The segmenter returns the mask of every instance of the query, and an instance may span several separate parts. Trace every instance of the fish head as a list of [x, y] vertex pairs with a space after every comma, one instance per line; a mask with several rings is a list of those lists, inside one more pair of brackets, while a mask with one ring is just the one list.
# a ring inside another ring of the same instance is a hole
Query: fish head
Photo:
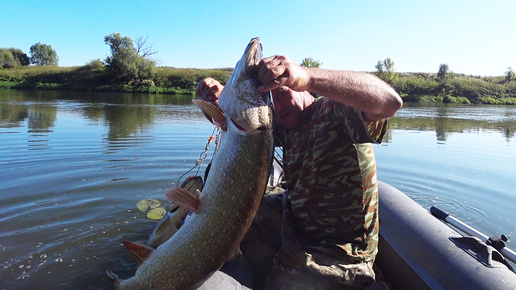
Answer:
[[261, 93], [258, 89], [260, 84], [257, 80], [257, 72], [258, 64], [262, 58], [262, 45], [259, 38], [253, 38], [247, 46], [242, 57], [237, 63], [233, 72], [220, 95], [219, 102], [219, 107], [223, 110], [229, 125], [234, 125], [241, 132], [245, 134], [250, 134], [262, 131], [272, 126], [272, 104], [269, 92]]

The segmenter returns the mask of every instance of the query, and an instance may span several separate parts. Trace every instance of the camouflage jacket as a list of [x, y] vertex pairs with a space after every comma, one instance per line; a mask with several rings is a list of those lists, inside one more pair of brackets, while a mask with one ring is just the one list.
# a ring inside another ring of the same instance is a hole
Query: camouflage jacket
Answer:
[[314, 257], [318, 255], [329, 256], [337, 260], [347, 260], [351, 262], [372, 261], [376, 257], [379, 231], [378, 200], [378, 192], [375, 159], [371, 142], [379, 143], [386, 129], [387, 121], [365, 122], [361, 112], [351, 107], [321, 96], [307, 109], [310, 110], [308, 119], [298, 128], [291, 130], [276, 128], [276, 139], [283, 148], [283, 158], [287, 191], [290, 204], [290, 210], [300, 242], [307, 254]]

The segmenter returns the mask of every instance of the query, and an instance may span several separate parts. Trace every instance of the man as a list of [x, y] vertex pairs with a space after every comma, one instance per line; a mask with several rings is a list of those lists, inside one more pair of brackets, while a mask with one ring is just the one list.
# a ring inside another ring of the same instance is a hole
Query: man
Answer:
[[[286, 183], [286, 190], [283, 196], [265, 196], [255, 219], [241, 245], [242, 251], [253, 267], [253, 288], [280, 289], [306, 289], [311, 286], [318, 289], [363, 288], [372, 285], [376, 279], [372, 268], [377, 251], [379, 224], [375, 158], [370, 142], [379, 143], [385, 132], [388, 118], [394, 115], [402, 105], [402, 99], [389, 85], [372, 75], [367, 73], [313, 69], [300, 66], [283, 56], [273, 56], [262, 60], [258, 66], [257, 78], [261, 84], [260, 91], [272, 91], [274, 103], [275, 136], [279, 146], [283, 146], [283, 159]], [[197, 97], [216, 104], [223, 87], [218, 81], [208, 78], [200, 82], [196, 90]], [[325, 97], [314, 98], [311, 92]]]

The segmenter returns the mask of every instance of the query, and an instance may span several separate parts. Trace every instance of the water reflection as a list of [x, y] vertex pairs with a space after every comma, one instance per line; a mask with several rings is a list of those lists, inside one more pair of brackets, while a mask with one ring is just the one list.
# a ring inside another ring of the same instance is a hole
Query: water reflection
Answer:
[[28, 145], [28, 150], [46, 150], [50, 149], [49, 141], [50, 143], [49, 133], [53, 132], [52, 128], [54, 127], [57, 113], [57, 107], [44, 103], [37, 103], [32, 105], [28, 106], [28, 117], [27, 115], [28, 124], [27, 124], [29, 136]]
[[437, 142], [445, 142], [451, 133], [476, 132], [483, 130], [488, 131], [500, 132], [508, 143], [513, 139], [516, 129], [516, 107], [510, 106], [448, 105], [450, 104], [416, 104], [406, 103], [403, 109], [398, 112], [396, 116], [390, 119], [389, 124], [389, 128], [384, 141], [389, 142], [392, 135], [392, 131], [397, 129], [421, 131], [435, 131]]
[[[28, 122], [29, 133], [50, 133], [55, 124], [58, 109], [64, 109], [80, 115], [85, 119], [95, 122], [104, 122], [108, 131], [107, 138], [114, 148], [136, 145], [122, 142], [127, 138], [141, 135], [155, 124], [156, 120], [170, 118], [170, 114], [174, 114], [176, 119], [198, 118], [200, 114], [199, 110], [193, 107], [191, 102], [192, 96], [107, 93], [72, 92], [32, 91], [20, 91], [6, 90], [0, 92], [0, 128], [9, 128], [24, 127], [23, 123]], [[451, 133], [485, 130], [500, 132], [509, 143], [514, 136], [516, 129], [516, 107], [510, 106], [491, 106], [442, 104], [436, 105], [406, 103], [396, 116], [390, 119], [389, 130], [384, 138], [384, 142], [390, 142], [392, 131], [398, 129], [424, 131], [435, 131], [437, 142], [445, 142]], [[161, 107], [180, 105], [179, 107], [160, 109]]]
[[[145, 132], [154, 126], [157, 119], [164, 118], [159, 110], [160, 106], [181, 105], [178, 111], [171, 113], [180, 115], [184, 118], [199, 117], [200, 113], [197, 108], [192, 107], [192, 96], [170, 95], [127, 94], [119, 93], [60, 92], [56, 91], [28, 91], [6, 90], [0, 92], [0, 128], [15, 128], [28, 127], [30, 149], [48, 149], [47, 144], [49, 139], [48, 134], [52, 132], [59, 109], [95, 123], [103, 123], [107, 131], [106, 137], [108, 153], [114, 151], [129, 147], [137, 146], [143, 142], [148, 141], [150, 137], [145, 137]], [[170, 118], [171, 111], [165, 108], [166, 116]]]
[[28, 107], [26, 106], [13, 103], [4, 102], [0, 102], [0, 127], [5, 128], [22, 127], [22, 123], [28, 116]]
[[57, 109], [54, 105], [45, 103], [36, 103], [28, 106], [28, 126], [29, 132], [34, 133], [45, 133], [52, 132], [52, 128], [55, 122], [57, 113]]
[[108, 125], [109, 129], [107, 136], [108, 140], [114, 141], [127, 138], [134, 134], [141, 133], [147, 128], [152, 126], [154, 122], [155, 110], [153, 106], [122, 106], [110, 104], [103, 107], [103, 116], [105, 121]]

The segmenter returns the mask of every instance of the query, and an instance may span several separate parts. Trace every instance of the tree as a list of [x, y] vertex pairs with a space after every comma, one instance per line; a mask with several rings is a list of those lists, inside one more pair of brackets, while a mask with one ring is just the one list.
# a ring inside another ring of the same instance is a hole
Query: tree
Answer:
[[30, 61], [32, 64], [39, 65], [57, 65], [58, 63], [58, 57], [56, 52], [51, 46], [46, 44], [42, 44], [38, 42], [30, 47], [30, 55], [31, 53]]
[[11, 48], [7, 49], [0, 49], [0, 68], [14, 68], [18, 66], [26, 66], [30, 64], [28, 56], [19, 49]]
[[377, 69], [376, 74], [379, 77], [385, 81], [391, 84], [392, 84], [398, 79], [398, 75], [394, 72], [394, 63], [390, 58], [386, 58], [388, 59], [378, 61], [375, 67]]
[[[140, 82], [152, 78], [155, 68], [155, 61], [148, 59], [144, 57], [155, 53], [150, 49], [145, 48], [146, 38], [143, 42], [139, 39], [138, 47], [135, 47], [131, 38], [127, 37], [123, 37], [118, 33], [114, 33], [109, 35], [105, 36], [105, 43], [110, 46], [111, 53], [112, 54], [105, 59], [107, 70], [117, 81], [126, 82]], [[139, 55], [140, 52], [146, 55]]]
[[516, 75], [512, 68], [513, 67], [508, 67], [508, 70], [505, 75], [506, 82], [508, 82], [516, 80]]
[[449, 66], [446, 64], [442, 64], [439, 66], [439, 70], [437, 74], [438, 80], [441, 80], [439, 81], [443, 82], [448, 78], [449, 72]]
[[141, 55], [143, 57], [148, 57], [148, 56], [156, 54], [158, 52], [152, 50], [153, 45], [147, 46], [146, 45], [147, 39], [148, 41], [148, 36], [145, 37], [139, 36], [136, 41], [136, 46], [137, 54]]
[[384, 67], [387, 73], [392, 74], [390, 73], [394, 73], [394, 62], [389, 58], [388, 58], [383, 61], [383, 63]]
[[27, 66], [30, 64], [30, 60], [28, 56], [20, 49], [11, 48], [10, 51], [12, 52], [13, 56], [21, 66]]
[[95, 60], [91, 60], [83, 66], [84, 69], [95, 70], [102, 69], [104, 68], [104, 64], [101, 59], [93, 59]]
[[16, 65], [15, 64], [14, 58], [12, 52], [6, 49], [2, 49], [1, 51], [0, 49], [0, 68], [12, 68]]
[[317, 60], [317, 61], [310, 57], [308, 57], [303, 59], [300, 65], [305, 67], [312, 68], [319, 68], [322, 64], [322, 62], [321, 62]]
[[375, 67], [377, 70], [377, 75], [383, 74], [384, 72], [383, 66], [383, 62], [380, 60], [379, 59]]

